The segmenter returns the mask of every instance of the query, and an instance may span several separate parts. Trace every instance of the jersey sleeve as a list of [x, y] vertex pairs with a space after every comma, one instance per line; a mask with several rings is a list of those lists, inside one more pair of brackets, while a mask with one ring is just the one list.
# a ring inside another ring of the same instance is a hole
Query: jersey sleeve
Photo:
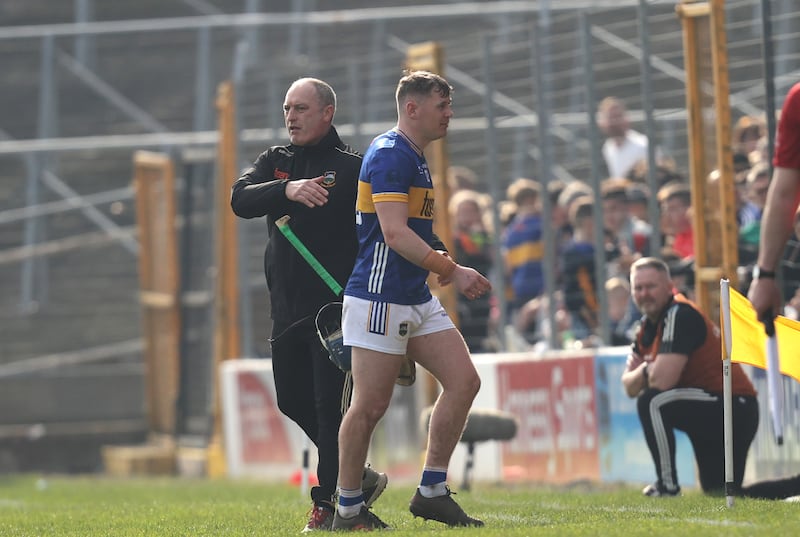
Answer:
[[706, 336], [705, 322], [701, 314], [690, 306], [682, 304], [674, 304], [667, 313], [664, 322], [664, 326], [658, 354], [680, 354], [689, 355], [704, 343]]
[[784, 102], [777, 130], [773, 163], [777, 167], [800, 169], [800, 82], [791, 88]]
[[377, 149], [369, 173], [368, 179], [371, 185], [373, 203], [392, 201], [408, 203], [408, 195], [414, 175], [408, 171], [409, 165], [403, 153], [392, 146], [387, 146]]

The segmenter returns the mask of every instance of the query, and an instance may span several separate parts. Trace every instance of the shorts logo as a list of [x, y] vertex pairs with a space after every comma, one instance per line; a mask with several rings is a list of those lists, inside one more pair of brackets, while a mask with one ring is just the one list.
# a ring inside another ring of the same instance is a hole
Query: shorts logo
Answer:
[[284, 180], [289, 179], [289, 172], [284, 171], [276, 169], [274, 171], [274, 178], [280, 180]]
[[324, 178], [321, 184], [324, 188], [329, 188], [333, 187], [336, 183], [336, 171], [325, 171], [323, 174]]
[[406, 322], [402, 322], [404, 323], [400, 323], [398, 332], [401, 337], [405, 337], [408, 333], [408, 323]]

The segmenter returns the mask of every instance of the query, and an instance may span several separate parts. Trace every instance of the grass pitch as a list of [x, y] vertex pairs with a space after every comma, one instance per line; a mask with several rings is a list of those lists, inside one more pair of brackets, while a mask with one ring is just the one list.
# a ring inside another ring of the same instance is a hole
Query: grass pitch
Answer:
[[[160, 479], [113, 479], [101, 477], [27, 476], [0, 477], [0, 537], [68, 537], [111, 536], [118, 537], [283, 536], [300, 535], [310, 503], [293, 486], [222, 480]], [[545, 536], [579, 536], [628, 537], [633, 535], [712, 536], [795, 535], [800, 528], [800, 503], [737, 499], [733, 508], [726, 508], [724, 498], [712, 498], [690, 490], [680, 498], [656, 499], [642, 497], [635, 487], [584, 486], [568, 488], [538, 487], [504, 487], [476, 483], [471, 492], [462, 492], [455, 497], [467, 512], [486, 521], [485, 528], [450, 529], [440, 524], [412, 518], [406, 507], [415, 487], [391, 483], [373, 510], [395, 529], [389, 534], [397, 537], [417, 535], [479, 535], [486, 537]]]

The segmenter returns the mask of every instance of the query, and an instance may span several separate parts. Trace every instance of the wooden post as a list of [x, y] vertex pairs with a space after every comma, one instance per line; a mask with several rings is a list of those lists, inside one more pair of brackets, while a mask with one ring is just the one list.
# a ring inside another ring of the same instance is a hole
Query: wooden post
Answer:
[[223, 476], [226, 471], [222, 438], [220, 383], [219, 372], [221, 363], [225, 360], [239, 358], [241, 351], [239, 324], [238, 267], [238, 234], [236, 217], [230, 207], [230, 195], [232, 183], [238, 178], [237, 153], [238, 132], [235, 119], [235, 94], [232, 82], [227, 81], [220, 84], [216, 101], [219, 137], [217, 160], [216, 200], [215, 255], [217, 270], [215, 285], [214, 316], [214, 350], [213, 373], [214, 378], [213, 417], [213, 433], [208, 449], [208, 476], [213, 477]]
[[137, 225], [140, 245], [139, 266], [140, 294], [143, 314], [143, 331], [145, 342], [145, 357], [146, 403], [148, 420], [151, 432], [166, 435], [173, 435], [176, 423], [176, 403], [179, 373], [180, 308], [179, 301], [179, 275], [176, 233], [175, 179], [173, 164], [167, 155], [138, 150], [134, 155], [134, 186], [136, 194]]
[[109, 445], [102, 448], [105, 471], [111, 475], [120, 476], [173, 474], [176, 467], [176, 446], [174, 437], [177, 415], [176, 406], [180, 372], [180, 305], [179, 264], [175, 229], [176, 215], [174, 166], [166, 154], [138, 151], [133, 156], [134, 170], [133, 183], [136, 199], [136, 212], [139, 243], [139, 295], [142, 308], [142, 330], [145, 343], [145, 404], [150, 435], [146, 444], [131, 446]]
[[[719, 278], [726, 277], [736, 286], [738, 259], [734, 185], [731, 145], [731, 131], [727, 50], [725, 31], [724, 0], [705, 2], [685, 0], [675, 8], [682, 21], [684, 36], [684, 56], [686, 75], [686, 98], [688, 114], [689, 166], [693, 213], [696, 300], [701, 309], [719, 323]], [[710, 187], [706, 179], [714, 168], [719, 172], [719, 183]]]
[[[729, 96], [730, 92], [729, 81], [727, 45], [725, 22], [724, 0], [711, 0], [711, 33], [715, 104], [717, 165], [721, 175], [719, 183], [720, 217], [722, 253], [721, 266], [724, 277], [730, 280], [730, 284], [735, 287], [738, 283], [737, 269], [738, 265], [738, 228], [736, 216], [735, 189], [731, 133], [732, 134]], [[719, 277], [713, 282], [708, 282], [719, 292]]]

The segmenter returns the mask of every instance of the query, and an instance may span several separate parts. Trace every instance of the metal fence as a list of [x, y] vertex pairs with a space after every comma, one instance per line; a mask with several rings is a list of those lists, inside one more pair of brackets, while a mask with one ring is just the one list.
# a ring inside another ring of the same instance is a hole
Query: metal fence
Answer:
[[[445, 75], [455, 87], [455, 114], [448, 138], [451, 163], [471, 168], [497, 200], [514, 177], [557, 178], [595, 183], [602, 167], [594, 116], [599, 99], [612, 95], [626, 100], [634, 126], [676, 161], [679, 172], [688, 169], [682, 35], [674, 1], [409, 2], [394, 8], [389, 1], [349, 2], [348, 9], [325, 11], [320, 1], [139, 2], [125, 21], [103, 3], [77, 0], [71, 15], [62, 5], [57, 24], [0, 26], [0, 62], [4, 67], [4, 83], [0, 88], [0, 383], [24, 376], [108, 363], [130, 368], [141, 364], [136, 237], [131, 183], [133, 151], [144, 148], [165, 151], [177, 161], [182, 216], [176, 227], [183, 236], [185, 351], [200, 364], [210, 363], [210, 310], [213, 299], [214, 264], [209, 240], [213, 196], [215, 131], [214, 90], [221, 80], [234, 79], [239, 102], [240, 160], [244, 167], [267, 145], [286, 143], [281, 108], [285, 88], [298, 76], [314, 75], [330, 82], [340, 95], [336, 123], [344, 139], [363, 151], [372, 137], [395, 124], [393, 94], [408, 44], [434, 40], [445, 46]], [[762, 11], [768, 6], [775, 93], [780, 97], [798, 77], [798, 13], [792, 0], [731, 0], [726, 5], [732, 115], [762, 115], [766, 107]], [[260, 221], [242, 222], [245, 355], [268, 355], [268, 310], [262, 265], [266, 226]], [[200, 367], [182, 429], [191, 432], [205, 432], [210, 378], [207, 368]]]

